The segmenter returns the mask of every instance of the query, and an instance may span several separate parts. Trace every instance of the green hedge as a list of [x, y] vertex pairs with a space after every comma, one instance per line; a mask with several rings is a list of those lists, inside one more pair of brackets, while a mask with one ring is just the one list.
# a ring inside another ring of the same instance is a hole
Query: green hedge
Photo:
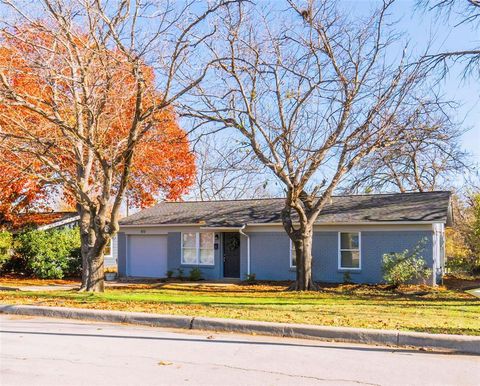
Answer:
[[24, 232], [15, 237], [15, 258], [20, 260], [23, 263], [17, 265], [15, 270], [22, 270], [22, 273], [46, 279], [59, 279], [66, 277], [79, 276], [81, 269], [80, 234], [78, 228], [68, 229], [45, 231], [32, 230]]
[[445, 265], [449, 273], [457, 273], [480, 274], [480, 258], [469, 257], [459, 256], [449, 256], [446, 260]]
[[8, 262], [11, 257], [13, 245], [13, 239], [11, 233], [7, 232], [0, 232], [0, 273], [3, 269], [3, 268]]

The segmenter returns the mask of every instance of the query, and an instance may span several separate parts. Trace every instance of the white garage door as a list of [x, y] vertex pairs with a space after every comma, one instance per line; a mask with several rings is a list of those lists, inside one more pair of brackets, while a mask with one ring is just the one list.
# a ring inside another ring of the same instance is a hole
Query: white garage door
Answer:
[[153, 235], [145, 236], [133, 235], [129, 237], [128, 244], [129, 248], [128, 255], [128, 276], [137, 277], [150, 277], [161, 278], [166, 276], [167, 266], [167, 235]]

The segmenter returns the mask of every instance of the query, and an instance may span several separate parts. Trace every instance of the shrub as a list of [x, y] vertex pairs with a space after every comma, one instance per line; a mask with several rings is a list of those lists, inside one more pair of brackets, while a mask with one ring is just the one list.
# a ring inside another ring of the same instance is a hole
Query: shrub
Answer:
[[189, 280], [194, 281], [198, 281], [202, 279], [202, 271], [198, 268], [194, 268], [190, 270]]
[[168, 279], [171, 279], [173, 277], [174, 273], [174, 271], [172, 270], [168, 270], [166, 273]]
[[256, 274], [254, 273], [250, 273], [252, 274], [246, 274], [246, 282], [251, 283], [257, 282], [256, 281]]
[[118, 273], [118, 271], [116, 267], [107, 267], [104, 269], [104, 273]]
[[404, 252], [385, 254], [383, 256], [383, 264], [382, 269], [383, 273], [383, 277], [386, 283], [396, 286], [411, 282], [416, 279], [424, 279], [432, 274], [432, 270], [427, 267], [424, 258], [419, 254], [424, 251], [425, 240], [422, 240], [411, 253], [407, 248]]
[[181, 280], [184, 278], [184, 270], [182, 268], [178, 268], [177, 271], [177, 278]]
[[81, 269], [80, 236], [78, 228], [68, 229], [46, 231], [33, 230], [22, 233], [16, 239], [16, 252], [25, 262], [26, 273], [30, 273], [37, 277], [47, 279], [59, 279], [68, 276], [76, 276], [80, 273]]
[[343, 283], [348, 284], [352, 284], [353, 282], [350, 272], [344, 272], [343, 275]]
[[11, 257], [13, 242], [11, 233], [7, 232], [0, 232], [0, 272], [2, 272], [4, 267], [8, 261]]
[[458, 256], [450, 256], [446, 259], [445, 266], [448, 272], [457, 273], [472, 273], [475, 269], [476, 263], [472, 258], [456, 255]]

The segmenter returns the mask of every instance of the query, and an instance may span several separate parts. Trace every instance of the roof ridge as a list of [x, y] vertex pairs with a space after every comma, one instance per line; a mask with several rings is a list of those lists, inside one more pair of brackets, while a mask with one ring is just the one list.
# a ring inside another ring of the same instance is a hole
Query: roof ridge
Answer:
[[[447, 193], [451, 194], [453, 192], [446, 190], [437, 190], [439, 191], [417, 192], [401, 192], [381, 193], [347, 194], [343, 194], [333, 195], [330, 197], [362, 197], [367, 196], [371, 197], [376, 196], [391, 196], [414, 195], [426, 195], [438, 193]], [[167, 200], [162, 201], [156, 204], [155, 206], [159, 204], [166, 203], [195, 203], [218, 202], [234, 202], [247, 201], [278, 200], [285, 199], [285, 197], [263, 197], [259, 198], [253, 198], [231, 199], [200, 200], [171, 201]]]

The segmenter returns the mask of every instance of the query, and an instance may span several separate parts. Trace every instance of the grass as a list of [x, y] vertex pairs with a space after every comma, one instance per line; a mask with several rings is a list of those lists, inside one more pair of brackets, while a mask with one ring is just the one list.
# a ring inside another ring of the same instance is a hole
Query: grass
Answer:
[[[349, 285], [323, 286], [320, 291], [298, 293], [285, 291], [286, 285], [229, 285], [166, 283], [138, 284], [125, 287], [107, 288], [106, 292], [101, 294], [80, 293], [75, 291], [46, 291], [40, 292], [0, 291], [0, 302], [4, 303], [44, 305], [134, 311], [200, 316], [336, 326], [342, 326], [419, 331], [434, 333], [480, 335], [480, 300], [467, 293], [441, 288], [437, 289], [412, 287], [405, 287], [398, 291], [392, 291], [383, 286]], [[0, 286], [4, 283], [0, 279]]]

